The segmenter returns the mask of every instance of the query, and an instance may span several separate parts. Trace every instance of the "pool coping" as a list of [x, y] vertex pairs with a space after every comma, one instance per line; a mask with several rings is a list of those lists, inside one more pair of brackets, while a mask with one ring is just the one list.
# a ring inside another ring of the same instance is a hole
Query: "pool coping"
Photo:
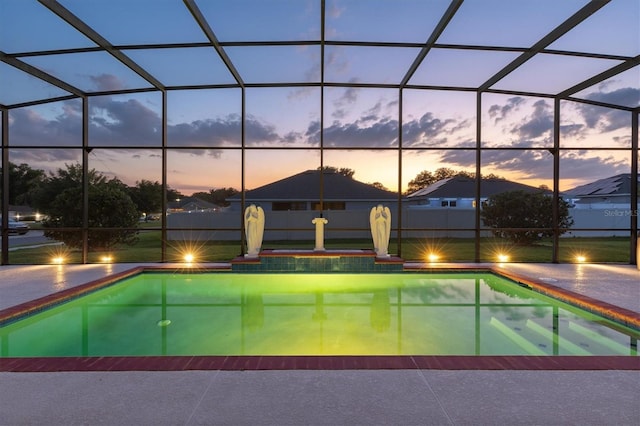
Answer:
[[[244, 370], [295, 370], [402, 369], [467, 370], [640, 370], [640, 356], [537, 356], [517, 355], [495, 356], [440, 355], [384, 356], [310, 356], [285, 356], [153, 356], [131, 357], [36, 357], [0, 358], [0, 372], [116, 371], [168, 371], [213, 370], [239, 371]], [[510, 279], [528, 287], [535, 291], [597, 314], [640, 331], [640, 314], [623, 308], [546, 283], [539, 282], [496, 266], [481, 267], [468, 265], [450, 266], [405, 264], [404, 271], [438, 273], [456, 271], [492, 272]], [[122, 279], [146, 272], [175, 272], [176, 268], [160, 265], [148, 266], [139, 266], [71, 288], [20, 304], [0, 311], [0, 323], [11, 322], [29, 314], [43, 310], [77, 296], [100, 289]], [[204, 268], [185, 268], [179, 272], [231, 272], [231, 268], [224, 265]]]
[[483, 370], [531, 370], [550, 371], [565, 370], [578, 371], [619, 370], [640, 371], [640, 357], [636, 356], [146, 356], [142, 357], [60, 357], [38, 358], [0, 358], [0, 372], [71, 372], [124, 371], [182, 371], [205, 370], [232, 371], [288, 370]]

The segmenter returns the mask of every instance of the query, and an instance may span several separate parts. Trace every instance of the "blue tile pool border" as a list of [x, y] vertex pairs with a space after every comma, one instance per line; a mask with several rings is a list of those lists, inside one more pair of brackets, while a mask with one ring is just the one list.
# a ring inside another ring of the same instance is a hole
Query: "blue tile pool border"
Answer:
[[285, 273], [289, 272], [296, 273], [349, 273], [353, 272], [366, 273], [394, 273], [403, 272], [404, 260], [395, 256], [377, 257], [373, 250], [325, 250], [321, 251], [305, 250], [279, 250], [267, 249], [260, 252], [259, 257], [247, 257], [241, 256], [231, 260], [231, 267], [233, 272], [254, 273]]

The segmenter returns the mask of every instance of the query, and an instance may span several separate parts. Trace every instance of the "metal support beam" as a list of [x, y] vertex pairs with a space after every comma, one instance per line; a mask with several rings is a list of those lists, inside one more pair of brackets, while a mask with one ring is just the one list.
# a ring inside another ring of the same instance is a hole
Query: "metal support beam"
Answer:
[[481, 202], [481, 182], [482, 178], [481, 157], [482, 123], [481, 119], [482, 115], [482, 93], [477, 91], [476, 98], [476, 150], [475, 187], [475, 200], [476, 206], [475, 210], [474, 233], [474, 240], [475, 244], [474, 251], [474, 260], [476, 263], [480, 262], [480, 238], [481, 234], [480, 230], [481, 226], [481, 211], [482, 207]]
[[638, 247], [637, 245], [640, 234], [638, 228], [638, 199], [639, 201], [638, 192], [639, 187], [638, 182], [638, 172], [639, 152], [640, 148], [639, 143], [639, 112], [632, 113], [631, 126], [632, 143], [631, 154], [631, 181], [630, 190], [631, 194], [630, 201], [631, 215], [630, 219], [631, 233], [630, 262], [632, 264], [637, 264], [638, 254]]
[[162, 195], [161, 202], [161, 207], [162, 211], [161, 218], [161, 262], [166, 262], [167, 234], [167, 119], [167, 92], [162, 90], [162, 122], [161, 126], [162, 148], [161, 169], [162, 167], [161, 188]]
[[9, 56], [0, 50], [0, 61], [4, 62], [20, 70], [59, 88], [80, 97], [87, 95], [83, 91], [39, 69], [16, 58]]
[[601, 82], [605, 80], [630, 69], [639, 65], [640, 65], [640, 54], [632, 59], [617, 65], [575, 85], [557, 94], [557, 98], [566, 98], [574, 94]]
[[326, 8], [326, 4], [325, 0], [321, 0], [320, 23], [320, 85], [320, 130], [320, 155], [319, 192], [320, 211], [322, 216], [324, 209], [324, 108], [325, 58], [325, 39], [326, 35], [325, 30]]
[[183, 0], [186, 6], [215, 49], [238, 84], [242, 87], [244, 87], [244, 83], [242, 78], [216, 37], [208, 22], [197, 5], [194, 0]]
[[1, 237], [1, 242], [0, 265], [4, 265], [9, 263], [8, 258], [9, 241], [8, 236], [8, 215], [9, 193], [9, 182], [8, 175], [9, 165], [8, 132], [9, 125], [8, 114], [8, 110], [4, 109], [0, 111], [0, 118], [2, 122], [0, 143], [2, 147], [1, 165], [2, 171], [1, 181], [2, 189], [2, 203], [0, 207], [0, 213], [1, 219], [0, 223]]
[[246, 189], [245, 184], [246, 165], [245, 146], [245, 131], [246, 109], [246, 89], [244, 81], [221, 45], [211, 27], [194, 0], [183, 0], [185, 5], [210, 42], [241, 89], [241, 186], [241, 222], [241, 237], [240, 241], [241, 249], [241, 254], [244, 253], [246, 246], [244, 224], [244, 213], [246, 201], [245, 196]]
[[425, 45], [421, 50], [403, 78], [400, 84], [401, 88], [407, 85], [408, 82], [429, 52], [434, 44], [440, 36], [463, 2], [463, 0], [452, 0], [449, 6], [432, 32]]
[[403, 226], [402, 213], [402, 182], [403, 160], [402, 156], [403, 152], [403, 107], [403, 89], [399, 89], [398, 110], [398, 187], [398, 204], [396, 225], [397, 229], [397, 253], [398, 257], [402, 257], [402, 230]]
[[553, 156], [553, 195], [552, 210], [553, 230], [552, 253], [552, 263], [558, 263], [559, 259], [559, 238], [560, 234], [559, 225], [559, 205], [560, 201], [559, 188], [559, 170], [560, 172], [559, 159], [560, 133], [560, 99], [555, 99], [554, 104], [554, 116], [553, 139], [553, 148], [551, 152]]
[[81, 230], [82, 236], [82, 263], [84, 264], [88, 263], [89, 243], [89, 176], [88, 157], [90, 150], [88, 143], [89, 113], [88, 98], [84, 97], [82, 100], [82, 157], [82, 201], [83, 205], [82, 212], [82, 226]]
[[163, 84], [127, 56], [121, 51], [115, 47], [97, 32], [55, 0], [37, 0], [43, 5], [99, 46], [152, 85], [159, 90], [164, 90], [165, 88]]
[[241, 209], [240, 213], [241, 233], [241, 250], [240, 255], [244, 254], [246, 249], [246, 231], [244, 228], [244, 213], [246, 206], [246, 153], [245, 146], [246, 148], [245, 131], [246, 107], [246, 98], [245, 94], [246, 90], [243, 86], [241, 89]]
[[562, 23], [536, 43], [529, 49], [523, 53], [480, 86], [478, 90], [485, 91], [526, 62], [552, 43], [607, 4], [611, 0], [595, 0], [590, 2]]

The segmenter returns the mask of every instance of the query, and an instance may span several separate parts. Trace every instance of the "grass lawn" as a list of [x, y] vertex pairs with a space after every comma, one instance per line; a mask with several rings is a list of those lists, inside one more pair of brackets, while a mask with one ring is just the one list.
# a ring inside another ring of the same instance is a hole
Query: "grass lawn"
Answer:
[[[576, 254], [582, 254], [591, 262], [604, 263], [608, 262], [621, 263], [629, 263], [630, 243], [629, 238], [616, 237], [596, 238], [572, 238], [560, 238], [559, 261], [563, 263], [574, 263]], [[407, 261], [428, 261], [428, 254], [437, 254], [440, 262], [473, 262], [475, 258], [475, 243], [474, 239], [452, 238], [440, 239], [403, 239], [401, 255]], [[168, 241], [166, 248], [166, 262], [182, 262], [186, 253], [194, 253], [194, 262], [227, 262], [242, 254], [239, 241]], [[106, 255], [111, 256], [112, 262], [128, 263], [137, 262], [158, 262], [162, 261], [161, 232], [156, 229], [142, 229], [138, 241], [134, 246], [121, 246], [107, 252], [89, 252], [89, 263], [101, 263]], [[480, 262], [498, 262], [497, 254], [503, 253], [509, 255], [509, 261], [547, 263], [552, 261], [552, 241], [543, 241], [535, 245], [527, 246], [516, 246], [498, 238], [481, 238], [480, 243]], [[50, 264], [54, 256], [65, 256], [65, 263], [82, 263], [81, 250], [70, 250], [63, 245], [46, 246], [13, 250], [9, 252], [9, 264]], [[325, 248], [330, 249], [372, 249], [372, 242], [366, 239], [325, 240]], [[288, 241], [265, 241], [262, 248], [284, 249], [313, 249], [315, 241], [286, 240]], [[392, 240], [389, 249], [392, 254], [398, 253], [397, 242]]]

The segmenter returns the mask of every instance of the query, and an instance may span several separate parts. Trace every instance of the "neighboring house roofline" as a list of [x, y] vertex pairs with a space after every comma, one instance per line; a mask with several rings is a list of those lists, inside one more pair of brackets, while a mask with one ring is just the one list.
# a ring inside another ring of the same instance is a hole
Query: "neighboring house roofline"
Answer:
[[[476, 180], [465, 176], [456, 176], [440, 180], [407, 196], [407, 200], [415, 200], [427, 198], [475, 198], [476, 194]], [[519, 190], [527, 192], [543, 192], [551, 194], [552, 190], [535, 187], [504, 179], [492, 178], [482, 178], [480, 185], [480, 198], [484, 199], [496, 194], [504, 192]]]
[[[631, 192], [631, 173], [625, 173], [605, 178], [599, 179], [583, 185], [578, 186], [566, 191], [565, 194], [572, 198], [603, 197], [610, 197], [618, 195], [623, 196], [629, 196]], [[640, 182], [640, 176], [638, 176], [638, 182]]]
[[[320, 197], [320, 170], [307, 170], [299, 173], [245, 192], [245, 198], [254, 202], [261, 200], [266, 202], [279, 201], [318, 201]], [[384, 202], [397, 201], [398, 193], [381, 189], [331, 170], [323, 170], [323, 201], [355, 201], [362, 202], [369, 201]], [[240, 193], [226, 199], [231, 202], [239, 202], [243, 194]]]

